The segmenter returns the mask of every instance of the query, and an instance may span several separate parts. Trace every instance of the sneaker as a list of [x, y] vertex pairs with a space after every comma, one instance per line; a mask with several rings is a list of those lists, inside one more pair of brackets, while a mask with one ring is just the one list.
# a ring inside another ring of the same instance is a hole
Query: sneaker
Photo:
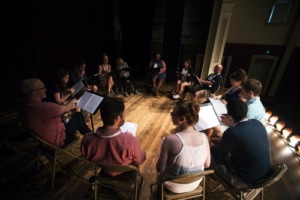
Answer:
[[135, 89], [133, 93], [137, 95], [138, 93], [137, 89], [136, 91]]
[[126, 92], [124, 92], [124, 96], [127, 97], [130, 95]]
[[173, 94], [173, 99], [179, 99], [181, 97], [177, 94], [175, 94], [174, 96]]

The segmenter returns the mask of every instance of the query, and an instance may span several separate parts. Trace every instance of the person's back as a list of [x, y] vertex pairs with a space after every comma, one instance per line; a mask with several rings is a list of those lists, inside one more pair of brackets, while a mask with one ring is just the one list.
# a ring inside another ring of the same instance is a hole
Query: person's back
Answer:
[[[100, 106], [101, 119], [103, 120], [103, 127], [99, 127], [95, 132], [84, 135], [81, 147], [82, 155], [88, 159], [89, 161], [101, 164], [124, 165], [131, 164], [135, 165], [139, 165], [143, 163], [146, 158], [146, 154], [142, 149], [137, 138], [130, 133], [124, 133], [120, 130], [120, 126], [124, 124], [126, 112], [124, 102], [121, 98], [106, 97], [101, 103]], [[120, 174], [115, 172], [106, 172], [114, 176]]]
[[[156, 168], [158, 172], [158, 178], [162, 179], [169, 176], [175, 176], [197, 172], [203, 171], [204, 169], [209, 167], [210, 163], [210, 153], [209, 144], [206, 135], [193, 129], [193, 125], [197, 122], [199, 118], [198, 113], [200, 108], [200, 104], [193, 102], [185, 101], [181, 101], [176, 103], [172, 113], [171, 113], [173, 124], [178, 126], [180, 131], [178, 133], [169, 135], [164, 139], [162, 144], [159, 158], [157, 162]], [[187, 184], [178, 184], [170, 181], [166, 182], [164, 186], [173, 192], [178, 193], [187, 192], [195, 189], [199, 184], [202, 181], [200, 180]]]
[[261, 179], [268, 170], [270, 166], [270, 145], [267, 133], [264, 125], [255, 119], [249, 119], [246, 117], [248, 108], [244, 102], [238, 99], [230, 99], [227, 105], [228, 115], [226, 118], [232, 118], [236, 125], [227, 129], [224, 133], [219, 144], [211, 147], [212, 156], [215, 161], [213, 167], [220, 175], [225, 177], [233, 186], [237, 188], [255, 184], [259, 180]]
[[223, 135], [220, 144], [220, 150], [227, 143], [225, 142], [230, 140], [233, 145], [232, 149], [230, 151], [232, 164], [234, 165], [239, 175], [244, 182], [251, 184], [255, 183], [266, 173], [270, 166], [270, 150], [269, 141], [265, 127], [257, 120], [253, 119], [248, 120], [240, 123], [226, 130]]

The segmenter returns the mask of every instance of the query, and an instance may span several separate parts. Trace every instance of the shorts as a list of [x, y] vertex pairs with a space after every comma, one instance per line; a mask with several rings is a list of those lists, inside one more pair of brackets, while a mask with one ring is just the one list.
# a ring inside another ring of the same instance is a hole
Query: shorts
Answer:
[[165, 73], [157, 74], [152, 74], [152, 78], [161, 79], [166, 78], [166, 73], [164, 72]]

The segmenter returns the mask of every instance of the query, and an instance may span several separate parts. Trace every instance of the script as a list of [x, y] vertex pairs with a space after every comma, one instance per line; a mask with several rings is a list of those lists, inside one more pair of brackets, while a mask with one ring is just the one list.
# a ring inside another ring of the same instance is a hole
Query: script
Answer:
[[90, 113], [95, 114], [100, 104], [104, 98], [104, 97], [101, 96], [88, 91], [85, 91], [83, 95], [78, 99], [77, 106], [81, 108], [81, 109]]
[[71, 87], [72, 89], [73, 87], [75, 91], [73, 92], [72, 97], [73, 97], [80, 91], [82, 91], [80, 90], [84, 88], [84, 85], [82, 81], [80, 81], [76, 83], [76, 84]]
[[224, 114], [227, 114], [227, 109], [225, 105], [219, 100], [217, 100], [209, 98], [210, 102], [211, 103], [206, 103], [201, 105], [200, 110], [199, 114], [198, 112], [199, 117], [199, 121], [194, 126], [195, 130], [200, 131], [208, 129], [222, 124], [220, 116]]
[[227, 109], [225, 104], [220, 100], [212, 98], [208, 98], [211, 103], [212, 104], [215, 111], [218, 116], [220, 116], [224, 114], [227, 114]]
[[125, 122], [120, 128], [122, 132], [127, 133], [125, 132], [130, 133], [134, 136], [136, 136], [137, 126], [138, 126], [137, 123], [129, 122]]

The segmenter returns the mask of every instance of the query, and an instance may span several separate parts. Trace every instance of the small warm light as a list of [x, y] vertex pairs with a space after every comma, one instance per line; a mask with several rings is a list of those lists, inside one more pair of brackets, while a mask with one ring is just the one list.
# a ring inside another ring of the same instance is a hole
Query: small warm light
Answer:
[[292, 132], [293, 131], [292, 128], [284, 128], [282, 131], [282, 133], [283, 137], [287, 139]]
[[279, 132], [281, 132], [284, 127], [285, 127], [286, 123], [282, 121], [278, 121], [275, 125], [275, 130]]
[[300, 135], [290, 135], [289, 138], [289, 144], [291, 147], [295, 147], [296, 145], [300, 140]]
[[300, 156], [300, 141], [298, 141], [298, 142], [295, 146], [295, 148], [297, 156]]
[[279, 117], [275, 115], [276, 116], [272, 116], [269, 120], [270, 124], [274, 126], [276, 122], [277, 122]]
[[265, 119], [267, 122], [272, 115], [272, 111], [268, 111], [266, 112], [265, 113]]

